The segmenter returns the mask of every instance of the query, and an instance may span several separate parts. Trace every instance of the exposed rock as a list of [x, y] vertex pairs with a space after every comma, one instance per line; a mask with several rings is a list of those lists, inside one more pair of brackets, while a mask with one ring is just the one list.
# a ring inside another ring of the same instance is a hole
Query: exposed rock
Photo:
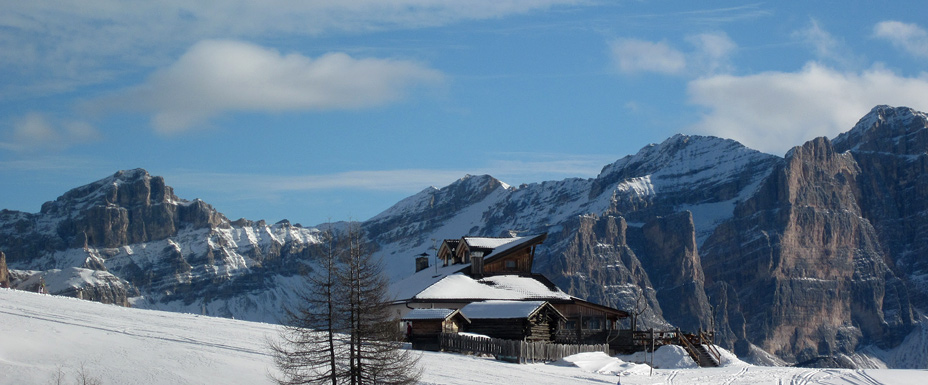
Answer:
[[758, 348], [749, 341], [746, 331], [747, 325], [739, 296], [736, 290], [726, 282], [718, 282], [706, 288], [706, 293], [711, 306], [714, 310], [709, 329], [715, 332], [715, 342], [730, 350], [740, 357], [750, 357]]
[[647, 222], [641, 229], [642, 254], [648, 256], [641, 262], [651, 278], [651, 283], [656, 292], [665, 319], [672, 324], [689, 331], [708, 330], [711, 323], [711, 313], [704, 286], [704, 274], [696, 245], [695, 232], [691, 212], [685, 211], [672, 215], [655, 218]]
[[803, 361], [819, 356], [853, 352], [862, 341], [899, 342], [892, 336], [905, 336], [913, 323], [912, 310], [899, 280], [885, 263], [876, 232], [858, 206], [856, 180], [859, 170], [850, 154], [837, 154], [828, 139], [818, 138], [792, 150], [755, 196], [739, 205], [735, 211], [735, 218], [719, 227], [703, 248], [703, 262], [708, 282], [725, 282], [737, 290], [747, 326], [747, 336], [753, 343], [788, 360]]
[[10, 288], [10, 274], [7, 266], [5, 254], [0, 250], [0, 288]]
[[56, 200], [44, 203], [39, 214], [30, 214], [4, 210], [0, 215], [0, 244], [8, 245], [10, 263], [33, 259], [39, 255], [71, 248], [117, 248], [132, 244], [162, 240], [176, 235], [179, 229], [187, 227], [194, 229], [221, 227], [229, 227], [228, 221], [222, 214], [200, 200], [184, 201], [175, 196], [171, 187], [166, 186], [162, 177], [151, 177], [144, 169], [117, 172], [110, 177], [69, 191]]
[[882, 248], [886, 251], [887, 261], [898, 275], [907, 276], [906, 285], [912, 295], [912, 303], [924, 311], [928, 308], [928, 259], [921, 257], [928, 254], [928, 116], [908, 108], [900, 107], [877, 106], [850, 131], [835, 138], [836, 151], [847, 151], [852, 154], [861, 169], [857, 177], [862, 213], [876, 228]]
[[559, 287], [572, 294], [591, 301], [638, 313], [637, 326], [643, 328], [653, 327], [660, 328], [670, 327], [663, 319], [657, 295], [640, 260], [627, 242], [628, 226], [623, 217], [607, 216], [603, 217], [589, 216], [578, 216], [564, 225], [564, 230], [549, 235], [544, 247], [550, 251], [539, 254], [534, 270], [552, 278]]
[[29, 271], [17, 271], [18, 279], [14, 286], [15, 289], [35, 292], [39, 292], [43, 286], [46, 294], [67, 296], [109, 304], [124, 306], [130, 306], [129, 298], [138, 296], [139, 292], [126, 281], [107, 272], [73, 267], [63, 269], [55, 269], [41, 272]]
[[[924, 346], [925, 333], [917, 333], [915, 314], [928, 312], [928, 229], [928, 117], [911, 109], [878, 106], [851, 130], [833, 141], [821, 137], [795, 148], [782, 158], [748, 149], [734, 141], [710, 137], [677, 135], [606, 166], [595, 179], [576, 178], [511, 187], [489, 176], [467, 176], [443, 188], [428, 188], [361, 224], [394, 279], [414, 273], [414, 257], [429, 250], [433, 239], [547, 232], [549, 237], [536, 251], [534, 272], [543, 273], [571, 294], [640, 314], [638, 327], [716, 329], [717, 342], [758, 363], [783, 363], [770, 352], [792, 363], [851, 355], [865, 345], [873, 351], [901, 346]], [[77, 274], [94, 283], [92, 296], [118, 302], [138, 289], [137, 306], [276, 322], [283, 305], [292, 301], [299, 270], [311, 269], [319, 230], [282, 221], [274, 225], [243, 219], [232, 222], [204, 202], [180, 200], [162, 178], [149, 176], [144, 170], [129, 170], [70, 191], [35, 214], [0, 210], [0, 247], [6, 254], [14, 286], [36, 274]], [[337, 232], [348, 224], [332, 223], [325, 229]]]
[[291, 226], [287, 221], [268, 227], [264, 221], [239, 221], [236, 228], [219, 212], [201, 200], [188, 201], [178, 198], [161, 177], [152, 177], [143, 169], [118, 172], [108, 178], [70, 190], [55, 201], [45, 203], [40, 213], [32, 214], [5, 210], [0, 213], [0, 246], [9, 251], [11, 266], [23, 272], [17, 285], [28, 290], [38, 289], [39, 279], [63, 279], [75, 284], [58, 287], [52, 294], [75, 296], [102, 302], [129, 305], [129, 298], [145, 294], [144, 303], [146, 307], [184, 309], [207, 300], [219, 303], [215, 313], [228, 316], [243, 315], [228, 307], [274, 307], [272, 311], [253, 320], [277, 321], [284, 298], [277, 297], [265, 304], [241, 303], [242, 293], [265, 289], [276, 277], [285, 278], [297, 274], [304, 262], [311, 260], [309, 245], [315, 242], [316, 230]]

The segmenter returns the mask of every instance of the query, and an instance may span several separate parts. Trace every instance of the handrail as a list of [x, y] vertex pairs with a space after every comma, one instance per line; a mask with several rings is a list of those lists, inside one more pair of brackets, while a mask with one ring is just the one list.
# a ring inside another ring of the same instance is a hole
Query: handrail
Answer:
[[701, 344], [707, 347], [707, 350], [713, 357], [720, 366], [721, 363], [721, 353], [714, 344], [713, 341], [709, 341], [705, 338], [704, 333], [701, 332], [699, 336]]
[[698, 352], [695, 351], [695, 347], [693, 346], [691, 341], [681, 332], [679, 328], [676, 329], [678, 335], [678, 339], [682, 342], [684, 348], [690, 355], [699, 366], [701, 366]]

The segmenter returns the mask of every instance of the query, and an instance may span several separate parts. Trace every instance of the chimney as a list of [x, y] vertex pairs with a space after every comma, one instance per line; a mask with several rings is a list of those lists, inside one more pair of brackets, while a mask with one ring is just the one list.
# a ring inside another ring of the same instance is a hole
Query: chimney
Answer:
[[423, 270], [429, 267], [428, 254], [426, 253], [422, 253], [416, 258], [415, 262], [416, 266], [416, 270], [414, 271], [418, 272]]

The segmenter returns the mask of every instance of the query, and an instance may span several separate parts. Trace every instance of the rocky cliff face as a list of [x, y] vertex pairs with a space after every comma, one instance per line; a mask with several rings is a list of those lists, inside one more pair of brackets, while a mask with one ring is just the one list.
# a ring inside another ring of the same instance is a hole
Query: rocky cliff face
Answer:
[[[852, 353], [865, 346], [892, 348], [912, 332], [918, 313], [925, 311], [926, 263], [923, 259], [926, 199], [928, 132], [925, 115], [908, 109], [880, 106], [870, 113], [853, 129], [833, 142], [821, 137], [793, 149], [783, 158], [760, 154], [729, 140], [678, 135], [605, 167], [597, 179], [574, 179], [499, 189], [457, 212], [456, 218], [473, 218], [467, 225], [444, 222], [421, 228], [426, 234], [416, 243], [426, 249], [423, 238], [457, 237], [461, 234], [497, 235], [508, 229], [550, 233], [547, 242], [538, 252], [535, 268], [575, 295], [625, 309], [641, 309], [643, 327], [673, 325], [692, 330], [709, 327], [718, 331], [720, 343], [744, 355], [755, 355], [759, 347], [791, 362]], [[398, 205], [375, 220], [381, 221], [405, 209]], [[388, 255], [398, 255], [399, 247], [385, 246]]]
[[658, 294], [658, 300], [662, 305], [664, 319], [685, 330], [695, 331], [710, 329], [711, 312], [704, 285], [705, 278], [700, 257], [698, 253], [692, 216], [689, 210], [663, 217], [657, 217], [647, 222], [641, 229], [640, 239], [642, 254], [648, 256], [642, 262], [652, 278], [652, 284]]
[[[760, 357], [765, 350], [791, 362], [815, 362], [819, 357], [878, 351], [885, 357], [897, 346], [924, 346], [921, 318], [928, 306], [928, 171], [928, 117], [910, 109], [878, 106], [848, 132], [834, 139], [818, 138], [792, 150], [784, 157], [763, 154], [723, 138], [677, 135], [606, 166], [596, 178], [544, 182], [512, 187], [490, 176], [466, 176], [446, 187], [425, 189], [361, 224], [394, 280], [413, 274], [416, 255], [435, 252], [435, 242], [464, 235], [550, 234], [536, 252], [535, 268], [571, 294], [638, 314], [638, 328], [716, 329], [719, 343], [743, 356]], [[311, 267], [320, 229], [242, 220], [231, 222], [204, 202], [180, 200], [162, 178], [132, 169], [68, 192], [35, 214], [0, 210], [0, 250], [6, 252], [14, 284], [28, 289], [44, 280], [54, 292], [137, 306], [276, 322], [300, 281], [295, 273]]]
[[572, 218], [556, 233], [549, 233], [545, 246], [546, 253], [539, 253], [536, 258], [535, 271], [550, 277], [559, 287], [573, 295], [598, 303], [607, 304], [636, 313], [639, 325], [670, 327], [664, 319], [658, 296], [641, 261], [634, 250], [629, 246], [628, 237], [629, 227], [623, 217], [586, 215]]
[[45, 203], [39, 213], [33, 214], [5, 210], [0, 213], [0, 247], [8, 253], [10, 266], [19, 271], [14, 287], [35, 291], [44, 283], [50, 293], [77, 297], [108, 303], [221, 315], [277, 322], [282, 305], [291, 297], [288, 283], [311, 258], [311, 249], [319, 230], [296, 227], [284, 222], [269, 226], [262, 221], [256, 223], [245, 220], [231, 222], [209, 205], [199, 200], [189, 201], [178, 198], [160, 176], [152, 177], [145, 170], [137, 169], [117, 173], [105, 179], [71, 190], [54, 201]]
[[928, 121], [925, 114], [906, 108], [894, 108], [886, 106], [877, 106], [850, 131], [837, 137], [834, 142], [836, 150], [851, 153], [861, 170], [857, 178], [862, 214], [875, 228], [890, 266], [898, 275], [906, 277], [905, 284], [911, 295], [913, 304], [923, 311], [928, 308], [928, 259], [921, 257], [928, 254]]
[[704, 265], [708, 279], [734, 288], [739, 296], [738, 306], [747, 322], [746, 334], [751, 342], [790, 361], [804, 361], [837, 353], [851, 353], [863, 342], [878, 341], [890, 345], [898, 343], [910, 330], [914, 321], [912, 309], [900, 280], [887, 266], [875, 229], [862, 215], [858, 201], [859, 193], [856, 180], [860, 171], [851, 153], [837, 153], [828, 139], [820, 138], [792, 150], [754, 196], [737, 207], [735, 217], [721, 226], [707, 241], [702, 250]]
[[0, 288], [6, 288], [10, 287], [10, 274], [7, 266], [5, 254], [0, 250]]

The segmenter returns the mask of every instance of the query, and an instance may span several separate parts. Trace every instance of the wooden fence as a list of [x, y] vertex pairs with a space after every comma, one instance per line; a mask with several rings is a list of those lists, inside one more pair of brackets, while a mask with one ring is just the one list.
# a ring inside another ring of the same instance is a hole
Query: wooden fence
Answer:
[[604, 352], [608, 354], [609, 344], [561, 344], [545, 342], [532, 342], [517, 340], [507, 340], [494, 338], [470, 336], [451, 333], [442, 333], [439, 338], [440, 350], [469, 354], [483, 354], [492, 355], [498, 359], [522, 364], [527, 363], [554, 361], [570, 355], [586, 352]]

